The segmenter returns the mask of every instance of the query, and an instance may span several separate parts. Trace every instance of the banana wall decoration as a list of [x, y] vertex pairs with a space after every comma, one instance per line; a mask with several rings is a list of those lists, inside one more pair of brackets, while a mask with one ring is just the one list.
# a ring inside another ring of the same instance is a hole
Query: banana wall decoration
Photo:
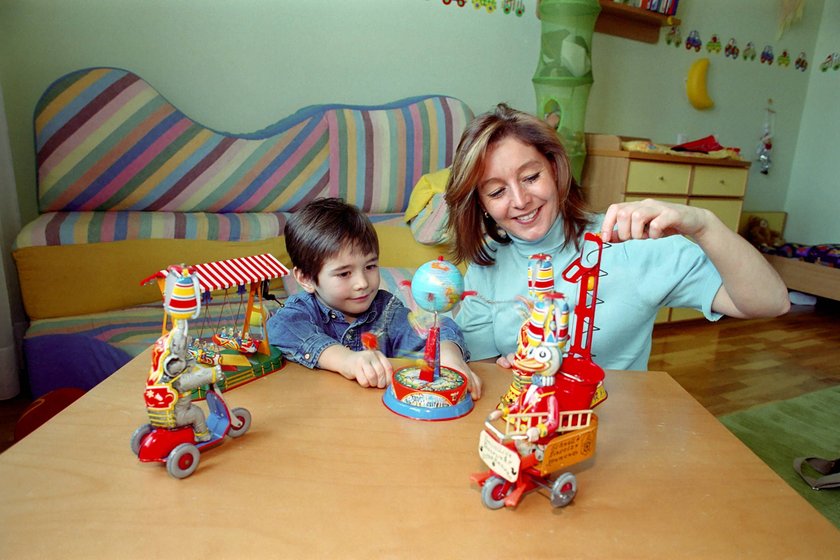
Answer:
[[709, 96], [707, 88], [707, 78], [710, 61], [708, 58], [699, 58], [693, 62], [689, 70], [686, 85], [686, 92], [688, 99], [692, 106], [699, 110], [703, 110], [708, 109], [714, 106], [714, 102]]

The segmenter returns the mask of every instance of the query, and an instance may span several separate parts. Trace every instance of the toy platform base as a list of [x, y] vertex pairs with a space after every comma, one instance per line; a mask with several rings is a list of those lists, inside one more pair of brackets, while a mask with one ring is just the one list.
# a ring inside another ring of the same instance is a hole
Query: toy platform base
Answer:
[[417, 366], [408, 366], [394, 372], [391, 386], [386, 389], [383, 395], [383, 402], [392, 412], [411, 419], [435, 421], [455, 419], [466, 415], [473, 409], [474, 403], [467, 390], [468, 384], [465, 374], [442, 366], [438, 378], [430, 382], [423, 381], [420, 377], [421, 368]]
[[[221, 356], [222, 378], [215, 383], [221, 393], [253, 381], [283, 368], [286, 362], [280, 351], [275, 346], [270, 346], [270, 355], [254, 354], [243, 354], [235, 350], [225, 349], [220, 352]], [[205, 399], [206, 390], [203, 386], [194, 390], [191, 396], [195, 400]]]

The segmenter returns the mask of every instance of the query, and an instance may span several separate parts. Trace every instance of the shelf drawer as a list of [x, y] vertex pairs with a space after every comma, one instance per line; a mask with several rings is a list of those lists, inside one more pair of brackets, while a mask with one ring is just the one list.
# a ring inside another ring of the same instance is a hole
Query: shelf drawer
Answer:
[[629, 166], [626, 193], [672, 194], [688, 194], [690, 173], [691, 166], [685, 165], [636, 161], [632, 161]]
[[694, 175], [691, 191], [692, 195], [709, 196], [723, 196], [740, 197], [744, 196], [747, 182], [748, 170], [744, 168], [719, 167], [698, 165], [694, 169]]
[[[678, 196], [665, 195], [661, 196], [656, 196], [655, 200], [677, 204], [687, 205], [689, 200], [686, 196]], [[623, 200], [625, 202], [632, 202], [639, 201], [647, 199], [652, 197], [645, 195], [626, 195]]]
[[734, 231], [737, 231], [743, 203], [741, 199], [733, 200], [717, 199], [695, 198], [691, 198], [689, 202], [689, 206], [704, 208], [709, 210], [717, 216], [726, 226]]

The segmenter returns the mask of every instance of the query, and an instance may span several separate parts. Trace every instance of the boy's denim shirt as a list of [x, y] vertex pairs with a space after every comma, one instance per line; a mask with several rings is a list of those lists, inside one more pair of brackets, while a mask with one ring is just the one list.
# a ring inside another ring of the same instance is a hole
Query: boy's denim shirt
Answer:
[[[377, 336], [380, 350], [387, 357], [399, 357], [416, 358], [423, 356], [426, 338], [415, 331], [408, 318], [409, 310], [395, 295], [380, 289], [367, 312], [360, 316], [352, 324], [348, 324], [342, 312], [327, 307], [313, 294], [304, 292], [289, 297], [283, 308], [278, 309], [267, 322], [269, 343], [280, 349], [290, 360], [310, 368], [316, 368], [321, 354], [327, 347], [339, 343], [354, 351], [364, 350], [361, 338], [361, 333], [374, 332]], [[460, 329], [450, 317], [439, 316], [440, 341], [454, 341], [462, 350], [465, 362], [470, 359]]]

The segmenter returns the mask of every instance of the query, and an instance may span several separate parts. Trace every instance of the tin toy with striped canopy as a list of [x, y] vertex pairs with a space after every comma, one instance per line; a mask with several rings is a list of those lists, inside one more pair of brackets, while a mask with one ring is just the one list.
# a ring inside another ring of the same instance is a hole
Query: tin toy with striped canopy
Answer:
[[[290, 271], [273, 255], [267, 253], [194, 265], [172, 265], [143, 280], [142, 284], [157, 282], [164, 300], [162, 335], [166, 336], [177, 323], [173, 313], [181, 304], [173, 291], [166, 287], [187, 273], [195, 282], [198, 308], [194, 322], [199, 324], [188, 340], [189, 360], [208, 366], [219, 366], [221, 374], [215, 382], [219, 391], [225, 391], [281, 369], [286, 362], [279, 350], [269, 345], [266, 334], [265, 323], [269, 314], [266, 308], [267, 300], [273, 299], [269, 292], [269, 281], [288, 275]], [[193, 389], [193, 398], [204, 398], [206, 391], [203, 386]]]

